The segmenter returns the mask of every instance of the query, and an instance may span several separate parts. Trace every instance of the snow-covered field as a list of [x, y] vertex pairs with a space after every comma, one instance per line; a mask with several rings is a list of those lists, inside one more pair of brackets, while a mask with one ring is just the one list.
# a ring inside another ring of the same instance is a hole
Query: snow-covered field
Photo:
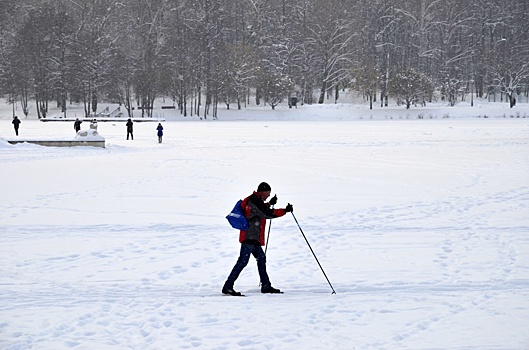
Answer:
[[[53, 148], [26, 144], [10, 145], [4, 140], [14, 138], [8, 105], [0, 121], [0, 349], [481, 349], [529, 349], [529, 117], [527, 103], [514, 108], [484, 104], [474, 107], [369, 110], [335, 105], [220, 112], [216, 121], [165, 115], [163, 144], [157, 144], [156, 123], [135, 123], [135, 141], [127, 141], [124, 123], [99, 122], [99, 133], [106, 138], [106, 147]], [[220, 290], [238, 255], [238, 234], [224, 218], [238, 199], [250, 194], [262, 180], [270, 183], [282, 206], [293, 202], [294, 213], [336, 291], [334, 296], [291, 214], [273, 221], [268, 248], [268, 271], [274, 286], [285, 291], [283, 295], [260, 295], [255, 261], [251, 261], [235, 285], [247, 298], [221, 296]], [[45, 122], [22, 118], [19, 137], [50, 138], [74, 135], [73, 123]]]

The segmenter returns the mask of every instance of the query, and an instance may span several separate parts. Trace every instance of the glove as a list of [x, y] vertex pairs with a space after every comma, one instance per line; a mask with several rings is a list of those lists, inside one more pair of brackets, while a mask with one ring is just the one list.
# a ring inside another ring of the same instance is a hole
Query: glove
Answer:
[[288, 203], [285, 209], [285, 212], [293, 212], [293, 208], [292, 204]]
[[270, 205], [273, 206], [277, 203], [277, 197], [275, 194], [274, 197], [271, 198], [269, 202]]

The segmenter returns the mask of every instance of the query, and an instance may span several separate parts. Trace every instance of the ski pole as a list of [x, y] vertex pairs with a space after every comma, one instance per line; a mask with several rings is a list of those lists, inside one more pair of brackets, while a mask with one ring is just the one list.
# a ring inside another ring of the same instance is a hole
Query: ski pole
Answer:
[[264, 253], [266, 255], [268, 243], [270, 234], [271, 226], [272, 221], [270, 221], [268, 232], [266, 240], [265, 248]]
[[291, 212], [294, 219], [303, 236], [313, 255], [325, 277], [332, 290], [332, 294], [336, 294], [336, 293], [332, 285], [327, 276], [320, 263], [314, 252], [307, 239], [300, 225], [293, 212]]
[[[271, 226], [272, 221], [270, 220], [268, 232], [266, 240], [265, 248], [264, 253], [266, 257], [266, 255], [267, 249], [269, 237], [270, 236]], [[260, 281], [259, 286], [261, 286], [261, 282]], [[272, 208], [274, 207], [273, 205]]]
[[[270, 234], [272, 221], [270, 220], [268, 232], [266, 240], [265, 249], [264, 254], [265, 252], [265, 256], [266, 255], [268, 243]], [[274, 206], [270, 207], [273, 209]]]

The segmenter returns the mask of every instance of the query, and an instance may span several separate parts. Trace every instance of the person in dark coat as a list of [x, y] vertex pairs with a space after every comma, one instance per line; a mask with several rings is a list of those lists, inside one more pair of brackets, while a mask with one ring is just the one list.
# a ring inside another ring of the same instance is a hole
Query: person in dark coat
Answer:
[[76, 132], [76, 133], [80, 131], [81, 127], [82, 120], [81, 122], [77, 117], [76, 120], [74, 123], [74, 128]]
[[240, 230], [239, 241], [241, 244], [240, 254], [236, 263], [226, 281], [222, 289], [222, 293], [227, 295], [240, 296], [241, 292], [236, 292], [233, 288], [236, 280], [242, 271], [247, 265], [251, 254], [256, 258], [261, 284], [261, 293], [281, 293], [280, 290], [272, 287], [266, 269], [266, 257], [262, 247], [265, 243], [265, 232], [266, 220], [283, 216], [288, 212], [293, 212], [293, 207], [290, 203], [283, 209], [275, 209], [271, 207], [277, 203], [277, 196], [274, 196], [269, 202], [265, 202], [271, 193], [271, 188], [268, 183], [262, 182], [258, 187], [256, 191], [242, 201], [241, 206], [245, 216], [248, 221], [248, 230]]
[[157, 134], [159, 143], [162, 143], [163, 131], [163, 127], [160, 122], [157, 127]]
[[19, 130], [19, 126], [21, 122], [16, 115], [15, 117], [14, 115], [14, 120], [13, 118], [12, 124], [14, 125], [14, 129], [17, 137], [19, 135], [18, 130]]
[[129, 134], [130, 136], [133, 141], [133, 123], [131, 119], [132, 118], [129, 118], [126, 124], [127, 128], [127, 140], [129, 140]]

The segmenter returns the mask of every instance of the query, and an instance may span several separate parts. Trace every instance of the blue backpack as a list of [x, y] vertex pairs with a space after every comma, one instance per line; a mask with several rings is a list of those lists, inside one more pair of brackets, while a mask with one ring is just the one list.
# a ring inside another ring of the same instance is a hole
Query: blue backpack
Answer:
[[232, 227], [239, 230], [247, 230], [248, 228], [248, 222], [245, 216], [244, 215], [241, 204], [243, 200], [239, 200], [236, 204], [233, 209], [226, 217]]

